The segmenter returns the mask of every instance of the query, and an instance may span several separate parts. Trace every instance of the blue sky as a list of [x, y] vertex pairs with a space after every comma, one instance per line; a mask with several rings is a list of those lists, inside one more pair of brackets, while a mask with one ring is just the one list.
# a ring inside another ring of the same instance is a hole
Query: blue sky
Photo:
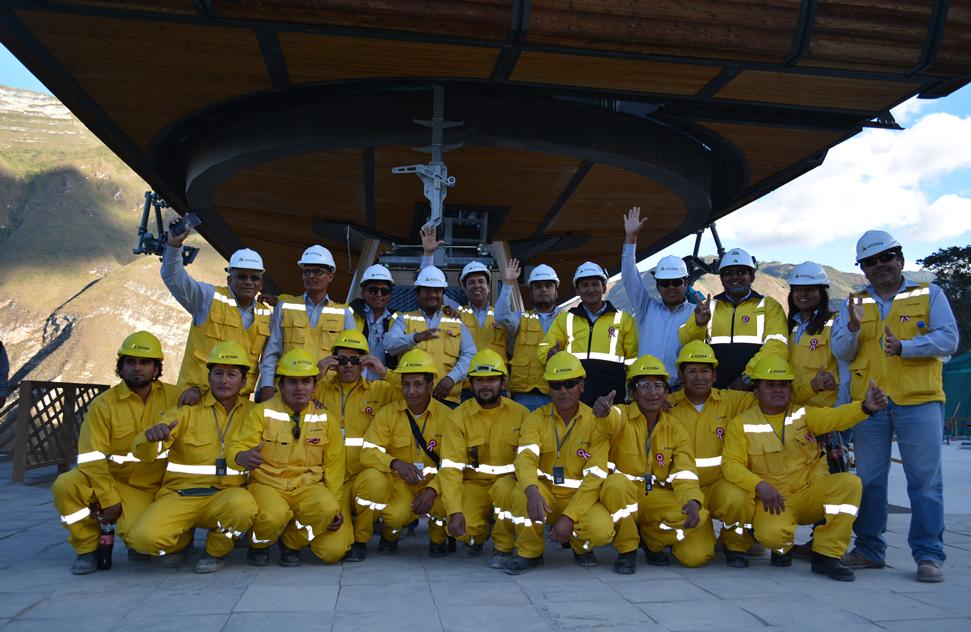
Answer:
[[[853, 269], [856, 238], [869, 227], [887, 230], [903, 243], [909, 267], [916, 267], [914, 261], [946, 246], [971, 244], [971, 85], [949, 96], [938, 100], [912, 100], [893, 110], [904, 131], [866, 130], [832, 150], [822, 166], [717, 223], [725, 248], [743, 247], [761, 261], [775, 260], [796, 263], [807, 259], [845, 270]], [[0, 45], [0, 84], [50, 93], [11, 53]], [[665, 254], [687, 255], [693, 245], [693, 236], [643, 261], [645, 269]], [[714, 253], [714, 242], [706, 236], [701, 254]], [[622, 218], [617, 218], [619, 250], [622, 237]]]

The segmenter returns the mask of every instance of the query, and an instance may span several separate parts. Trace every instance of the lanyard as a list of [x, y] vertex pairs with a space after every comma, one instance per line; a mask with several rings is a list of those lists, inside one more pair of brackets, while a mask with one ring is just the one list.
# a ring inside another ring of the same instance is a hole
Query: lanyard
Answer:
[[339, 384], [340, 388], [341, 402], [341, 418], [342, 426], [344, 425], [345, 415], [345, 411], [347, 400], [361, 382], [358, 382], [345, 394], [342, 384]]
[[[645, 419], [646, 423], [646, 436], [644, 446], [647, 459], [647, 465], [646, 470], [649, 474], [652, 470], [652, 465], [653, 461], [651, 451], [651, 445], [652, 429], [650, 422]], [[655, 422], [655, 428], [657, 423]]]
[[773, 427], [773, 433], [780, 438], [780, 441], [784, 447], [785, 438], [786, 422], [790, 416], [790, 408], [787, 408], [786, 413], [782, 421], [781, 435], [775, 432], [775, 430]]
[[560, 440], [556, 422], [556, 418], [555, 414], [551, 414], [551, 418], [553, 423], [556, 446], [556, 462], [560, 463], [560, 455], [562, 446], [566, 443], [576, 424], [576, 416], [567, 427], [566, 432], [562, 441]]
[[230, 413], [225, 428], [221, 428], [219, 425], [216, 413], [215, 408], [212, 408], [213, 419], [216, 427], [220, 442], [220, 455], [225, 457], [225, 436], [228, 432], [232, 422], [236, 409], [234, 408]]

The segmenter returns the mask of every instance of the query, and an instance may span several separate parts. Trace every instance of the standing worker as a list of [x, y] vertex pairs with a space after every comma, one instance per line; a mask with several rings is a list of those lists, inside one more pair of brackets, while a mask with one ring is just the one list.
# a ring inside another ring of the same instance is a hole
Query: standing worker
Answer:
[[277, 370], [279, 393], [255, 406], [248, 413], [227, 452], [229, 462], [250, 472], [249, 489], [259, 508], [251, 529], [251, 541], [247, 554], [248, 563], [255, 566], [266, 566], [269, 562], [269, 547], [279, 539], [280, 547], [279, 566], [294, 567], [301, 565], [300, 550], [309, 543], [312, 552], [327, 564], [339, 562], [351, 544], [345, 535], [339, 531], [344, 519], [341, 509], [345, 471], [345, 451], [338, 418], [328, 414], [321, 405], [312, 403], [319, 372], [316, 357], [304, 348], [294, 348], [282, 355]]
[[[246, 350], [249, 366], [256, 367], [270, 332], [270, 318], [273, 311], [257, 302], [257, 297], [262, 288], [264, 269], [263, 260], [257, 252], [245, 248], [232, 253], [227, 270], [227, 285], [217, 287], [191, 279], [182, 262], [182, 245], [190, 231], [175, 235], [170, 230], [162, 259], [161, 274], [163, 281], [172, 295], [192, 316], [192, 324], [189, 331], [177, 385], [187, 389], [180, 402], [193, 405], [200, 400], [208, 382], [207, 362], [214, 344], [225, 341], [234, 341]], [[251, 370], [246, 372], [246, 381], [240, 393], [245, 397], [255, 390], [257, 383], [257, 370]]]
[[662, 360], [671, 378], [670, 383], [672, 389], [679, 384], [677, 375], [676, 360], [681, 347], [678, 332], [680, 327], [693, 315], [694, 307], [686, 298], [689, 284], [687, 267], [681, 258], [674, 256], [664, 256], [652, 272], [660, 301], [651, 297], [645, 288], [637, 267], [636, 254], [638, 234], [649, 219], [640, 219], [640, 207], [634, 207], [624, 216], [625, 240], [622, 252], [621, 276], [638, 328], [639, 356], [652, 355]]
[[463, 403], [452, 412], [445, 429], [439, 478], [449, 534], [464, 543], [463, 550], [469, 556], [478, 556], [489, 533], [489, 520], [494, 514], [495, 522], [492, 531], [494, 554], [490, 562], [490, 568], [503, 568], [512, 556], [515, 540], [510, 501], [516, 483], [514, 468], [520, 428], [529, 411], [523, 406], [502, 396], [507, 375], [506, 363], [494, 350], [486, 349], [478, 351], [472, 360], [469, 376], [474, 398]]
[[153, 461], [166, 452], [168, 457], [164, 479], [154, 501], [142, 514], [130, 533], [131, 546], [141, 553], [162, 556], [174, 555], [181, 562], [191, 545], [194, 529], [198, 527], [208, 529], [204, 555], [196, 562], [196, 573], [212, 573], [223, 567], [223, 558], [232, 552], [236, 541], [250, 528], [258, 510], [257, 503], [245, 488], [246, 472], [228, 460], [227, 447], [232, 441], [253, 404], [241, 395], [250, 366], [249, 353], [236, 341], [225, 341], [214, 346], [208, 359], [209, 391], [197, 404], [170, 410], [162, 415], [161, 422], [138, 434], [132, 444], [131, 450], [135, 458], [145, 462]]
[[260, 365], [260, 386], [261, 402], [270, 399], [273, 395], [274, 376], [280, 356], [295, 348], [305, 349], [318, 361], [330, 355], [333, 342], [337, 336], [353, 318], [351, 310], [345, 305], [331, 301], [327, 293], [328, 287], [334, 276], [336, 265], [332, 255], [328, 249], [318, 244], [305, 249], [298, 263], [302, 272], [302, 279], [305, 291], [302, 296], [281, 294], [274, 308], [270, 324], [270, 335], [265, 347]]
[[[181, 389], [161, 381], [163, 354], [159, 340], [149, 332], [139, 331], [128, 336], [120, 346], [115, 372], [122, 381], [91, 400], [80, 429], [78, 444], [78, 467], [58, 476], [52, 487], [54, 503], [69, 534], [68, 540], [78, 556], [71, 568], [73, 574], [87, 574], [96, 571], [96, 553], [102, 524], [117, 524], [118, 535], [128, 543], [129, 531], [141, 514], [152, 502], [162, 482], [166, 463], [164, 459], [144, 463], [131, 453], [131, 445], [136, 435], [155, 423], [163, 412], [176, 405]], [[145, 557], [129, 546], [128, 556], [131, 561]]]
[[588, 378], [583, 389], [583, 403], [589, 406], [599, 397], [605, 395], [612, 390], [618, 393], [624, 393], [626, 368], [637, 359], [638, 339], [636, 326], [630, 314], [615, 308], [609, 301], [604, 300], [608, 276], [602, 267], [592, 262], [585, 262], [578, 267], [574, 275], [574, 286], [581, 301], [579, 305], [559, 314], [554, 321], [537, 350], [537, 358], [544, 364], [557, 352], [564, 351], [580, 359]]
[[679, 330], [679, 338], [682, 344], [695, 340], [707, 341], [714, 350], [720, 366], [715, 387], [745, 390], [752, 388], [745, 376], [754, 366], [753, 358], [759, 351], [785, 359], [789, 356], [785, 313], [780, 304], [770, 297], [765, 297], [751, 289], [757, 267], [755, 259], [744, 250], [736, 248], [726, 253], [719, 262], [719, 275], [725, 291], [715, 296], [713, 306], [710, 297], [696, 306], [693, 318], [689, 318]]
[[[372, 355], [388, 368], [393, 369], [396, 365], [395, 358], [385, 352], [385, 336], [390, 330], [396, 316], [395, 311], [389, 307], [394, 287], [394, 279], [388, 268], [380, 264], [374, 264], [364, 271], [361, 282], [362, 298], [353, 299], [349, 304], [353, 323], [345, 320], [345, 330], [355, 329], [363, 334]], [[364, 372], [365, 379], [370, 380], [383, 379], [367, 367]]]
[[532, 411], [550, 402], [547, 385], [543, 377], [544, 365], [537, 356], [538, 348], [560, 310], [555, 305], [559, 283], [559, 279], [554, 269], [546, 264], [537, 265], [529, 274], [528, 283], [533, 309], [521, 312], [514, 310], [512, 289], [518, 281], [521, 269], [518, 259], [510, 259], [504, 274], [503, 283], [495, 309], [495, 317], [514, 341], [510, 370], [509, 388], [513, 400], [525, 406]]
[[908, 540], [917, 567], [917, 580], [927, 582], [942, 582], [945, 556], [943, 545], [944, 519], [941, 445], [943, 429], [942, 359], [957, 352], [958, 330], [948, 300], [938, 285], [911, 281], [903, 277], [904, 258], [901, 245], [885, 231], [870, 230], [858, 240], [856, 259], [870, 284], [843, 307], [833, 331], [832, 344], [837, 357], [849, 363], [852, 398], [861, 399], [871, 379], [885, 387], [891, 406], [854, 428], [853, 435], [857, 472], [863, 482], [863, 498], [859, 516], [855, 524], [855, 547], [845, 560], [852, 568], [882, 568], [885, 564], [886, 544], [882, 534], [886, 526], [888, 478], [891, 461], [891, 445], [895, 435], [902, 462], [912, 511]]

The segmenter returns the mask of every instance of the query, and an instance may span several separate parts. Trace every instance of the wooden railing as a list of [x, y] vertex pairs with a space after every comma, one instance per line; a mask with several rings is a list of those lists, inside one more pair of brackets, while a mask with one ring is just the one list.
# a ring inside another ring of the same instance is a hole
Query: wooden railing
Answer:
[[80, 425], [89, 404], [98, 394], [107, 389], [108, 385], [31, 381], [25, 380], [20, 383], [14, 446], [13, 481], [23, 482], [27, 470], [57, 464], [59, 471], [67, 470], [76, 457], [77, 442]]

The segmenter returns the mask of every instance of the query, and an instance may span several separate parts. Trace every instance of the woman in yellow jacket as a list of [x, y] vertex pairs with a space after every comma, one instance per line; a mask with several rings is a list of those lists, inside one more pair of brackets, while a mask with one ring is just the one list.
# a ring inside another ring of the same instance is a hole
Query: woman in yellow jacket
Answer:
[[824, 269], [819, 264], [807, 261], [794, 267], [788, 278], [790, 289], [788, 298], [789, 359], [795, 378], [793, 385], [793, 403], [824, 407], [831, 407], [836, 403], [839, 386], [839, 374], [836, 359], [831, 350], [830, 338], [833, 322], [833, 314], [829, 308], [829, 279]]

